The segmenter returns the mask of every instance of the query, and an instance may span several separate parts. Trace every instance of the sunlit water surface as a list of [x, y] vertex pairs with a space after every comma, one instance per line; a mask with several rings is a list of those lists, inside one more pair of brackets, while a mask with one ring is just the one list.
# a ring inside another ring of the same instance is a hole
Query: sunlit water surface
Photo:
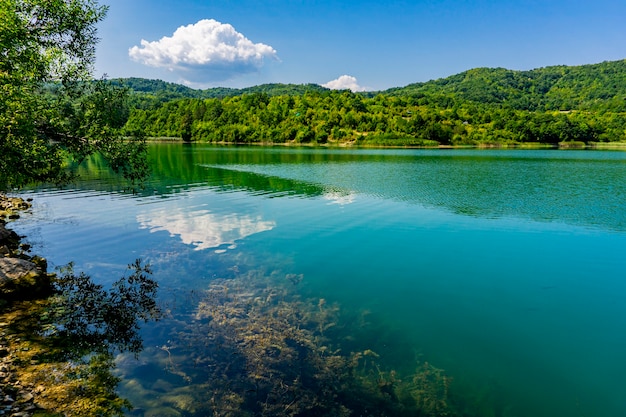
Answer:
[[[105, 285], [118, 278], [136, 257], [151, 263], [163, 303], [177, 320], [191, 319], [199, 291], [205, 290], [212, 280], [250, 270], [302, 274], [301, 293], [337, 303], [343, 311], [366, 312], [379, 326], [361, 342], [375, 350], [390, 367], [414, 367], [416, 360], [426, 360], [452, 376], [455, 390], [485, 416], [625, 416], [626, 404], [626, 153], [601, 151], [363, 150], [210, 147], [163, 144], [149, 148], [153, 176], [141, 193], [124, 193], [118, 180], [94, 160], [82, 170], [82, 180], [64, 189], [44, 189], [23, 193], [34, 198], [34, 210], [13, 225], [53, 267], [71, 262]], [[138, 359], [119, 358], [120, 392], [138, 406], [137, 415], [160, 404], [138, 389], [160, 380], [164, 391], [189, 382], [150, 363], [164, 356], [177, 331], [160, 323], [143, 328], [146, 349]]]

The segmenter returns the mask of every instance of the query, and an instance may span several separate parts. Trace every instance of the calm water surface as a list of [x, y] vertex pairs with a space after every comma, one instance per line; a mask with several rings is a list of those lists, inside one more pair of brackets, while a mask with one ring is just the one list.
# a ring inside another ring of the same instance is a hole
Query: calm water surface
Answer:
[[[176, 320], [145, 326], [146, 349], [138, 361], [120, 356], [118, 371], [123, 380], [119, 391], [138, 407], [137, 415], [159, 406], [159, 394], [193, 382], [168, 373], [157, 362], [173, 351], [177, 323], [191, 322], [197, 294], [214, 280], [251, 270], [303, 274], [300, 292], [338, 304], [341, 310], [365, 314], [376, 325], [358, 341], [376, 351], [387, 365], [396, 369], [415, 367], [416, 360], [426, 360], [452, 376], [455, 390], [475, 413], [487, 416], [625, 416], [626, 404], [626, 153], [602, 151], [370, 150], [348, 149], [239, 148], [171, 145], [151, 145], [152, 178], [141, 194], [123, 193], [119, 181], [93, 159], [83, 170], [80, 182], [63, 190], [45, 189], [24, 193], [34, 199], [35, 210], [14, 225], [54, 267], [74, 260], [77, 270], [85, 271], [104, 284], [113, 282], [136, 257], [152, 264], [163, 301]], [[185, 358], [184, 348], [177, 344], [179, 358]]]

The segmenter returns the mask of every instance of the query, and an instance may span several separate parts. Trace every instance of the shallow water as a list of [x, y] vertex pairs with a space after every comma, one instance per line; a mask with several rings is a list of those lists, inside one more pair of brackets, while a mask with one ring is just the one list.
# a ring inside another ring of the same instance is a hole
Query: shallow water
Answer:
[[368, 331], [345, 327], [345, 346], [369, 346], [387, 366], [401, 370], [415, 367], [416, 360], [430, 362], [453, 378], [454, 392], [475, 416], [626, 416], [626, 258], [626, 153], [605, 151], [402, 150], [251, 148], [166, 144], [149, 147], [153, 177], [139, 194], [124, 192], [120, 181], [94, 160], [83, 167], [81, 181], [63, 190], [41, 189], [23, 193], [34, 198], [34, 211], [13, 225], [54, 266], [74, 261], [77, 268], [105, 284], [113, 282], [136, 257], [150, 262], [160, 286], [161, 302], [171, 311], [173, 319], [143, 328], [147, 348], [138, 360], [120, 357], [118, 373], [123, 377], [120, 392], [137, 406], [136, 416], [164, 406], [192, 416], [191, 407], [154, 394], [203, 381], [188, 380], [162, 366], [165, 354], [175, 352], [182, 366], [187, 356], [181, 344], [173, 348], [179, 326], [191, 321], [201, 293], [216, 279], [258, 270], [276, 274], [304, 274], [298, 290], [304, 297], [320, 298], [372, 323]]

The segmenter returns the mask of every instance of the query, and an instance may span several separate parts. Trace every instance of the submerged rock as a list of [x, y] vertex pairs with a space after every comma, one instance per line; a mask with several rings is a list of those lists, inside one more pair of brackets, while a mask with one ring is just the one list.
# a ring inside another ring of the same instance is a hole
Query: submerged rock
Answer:
[[6, 227], [4, 219], [14, 217], [17, 211], [27, 209], [31, 207], [30, 203], [19, 198], [0, 195], [0, 301], [5, 301], [38, 296], [50, 290], [50, 277], [47, 273], [47, 266], [44, 258], [28, 256], [25, 252], [31, 247], [22, 243], [20, 236]]
[[32, 296], [40, 293], [49, 289], [50, 285], [50, 280], [48, 274], [33, 262], [29, 260], [11, 257], [4, 257], [0, 259], [0, 298], [4, 298], [10, 295], [13, 296], [17, 295]]

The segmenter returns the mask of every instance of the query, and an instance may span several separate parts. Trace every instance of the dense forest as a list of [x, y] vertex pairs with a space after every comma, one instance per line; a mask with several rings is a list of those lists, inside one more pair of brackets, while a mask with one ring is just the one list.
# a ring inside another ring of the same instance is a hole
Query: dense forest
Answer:
[[329, 90], [315, 84], [301, 85], [269, 84], [243, 89], [216, 88], [205, 90], [195, 90], [175, 84], [141, 79], [121, 79], [113, 81], [131, 89], [133, 107], [126, 128], [129, 133], [140, 132], [150, 137], [173, 137], [204, 142], [250, 143], [342, 144], [395, 146], [488, 145], [545, 144], [549, 145], [574, 146], [604, 142], [626, 142], [626, 60], [580, 66], [556, 66], [527, 71], [477, 68], [446, 78], [378, 92], [355, 93], [348, 91]]

